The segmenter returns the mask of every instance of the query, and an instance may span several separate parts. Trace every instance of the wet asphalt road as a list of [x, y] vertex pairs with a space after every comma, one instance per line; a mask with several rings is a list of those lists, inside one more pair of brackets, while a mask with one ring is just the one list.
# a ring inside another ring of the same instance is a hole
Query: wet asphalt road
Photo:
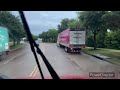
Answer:
[[[117, 79], [120, 71], [120, 66], [117, 66], [90, 56], [83, 53], [79, 54], [70, 53], [66, 53], [62, 48], [56, 46], [56, 44], [50, 43], [41, 43], [40, 46], [41, 49], [43, 53], [44, 53], [48, 60], [55, 70], [60, 77], [65, 76], [65, 77], [74, 76], [78, 76], [89, 77], [89, 72], [114, 72], [116, 76]], [[10, 53], [5, 60], [1, 61], [0, 64], [0, 73], [2, 73], [6, 75], [11, 78], [17, 78], [32, 77], [36, 76], [34, 77], [40, 76], [34, 57], [32, 53], [28, 44], [25, 44], [27, 45], [23, 48], [16, 51]], [[39, 55], [38, 54], [39, 61], [42, 68], [42, 69], [44, 76], [49, 77], [50, 75], [44, 63]]]

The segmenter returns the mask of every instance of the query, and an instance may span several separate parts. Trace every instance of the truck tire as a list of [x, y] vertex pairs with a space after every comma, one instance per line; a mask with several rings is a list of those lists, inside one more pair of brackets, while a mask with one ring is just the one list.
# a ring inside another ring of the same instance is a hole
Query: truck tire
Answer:
[[7, 52], [6, 50], [5, 55], [8, 55], [8, 51]]
[[60, 44], [57, 44], [58, 47], [60, 47]]
[[71, 52], [70, 51], [68, 47], [66, 47], [64, 48], [67, 53]]
[[79, 54], [81, 54], [81, 50], [79, 50]]
[[59, 44], [59, 47], [62, 48], [62, 46], [63, 45]]
[[58, 43], [56, 43], [56, 44], [59, 48]]
[[78, 53], [81, 54], [81, 51]]

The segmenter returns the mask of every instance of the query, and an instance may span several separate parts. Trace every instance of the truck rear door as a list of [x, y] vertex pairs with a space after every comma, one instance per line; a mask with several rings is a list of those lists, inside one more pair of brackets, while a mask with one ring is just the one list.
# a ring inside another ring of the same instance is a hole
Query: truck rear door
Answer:
[[85, 44], [85, 31], [81, 30], [83, 31], [77, 30], [75, 31], [70, 31], [70, 44], [79, 45], [80, 45], [83, 44], [81, 45]]

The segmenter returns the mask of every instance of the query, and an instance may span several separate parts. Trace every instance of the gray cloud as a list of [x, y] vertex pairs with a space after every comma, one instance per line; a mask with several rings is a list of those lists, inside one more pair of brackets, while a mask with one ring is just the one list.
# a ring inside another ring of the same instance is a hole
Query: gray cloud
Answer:
[[[57, 25], [60, 24], [61, 20], [65, 18], [69, 18], [69, 19], [78, 17], [77, 16], [76, 11], [24, 11], [25, 13], [25, 15], [27, 19], [27, 21], [30, 27], [32, 33], [37, 35], [43, 32], [44, 31], [46, 31], [51, 28], [57, 28]], [[14, 15], [20, 15], [16, 12], [13, 12]]]

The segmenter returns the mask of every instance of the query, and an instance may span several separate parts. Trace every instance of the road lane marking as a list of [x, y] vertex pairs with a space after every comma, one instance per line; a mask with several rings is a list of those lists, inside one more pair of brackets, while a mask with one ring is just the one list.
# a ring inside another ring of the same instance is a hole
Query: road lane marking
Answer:
[[29, 76], [32, 77], [35, 72], [37, 68], [37, 65], [36, 65], [33, 70]]
[[22, 54], [19, 54], [14, 57], [10, 59], [3, 63], [6, 64], [18, 57], [22, 55], [24, 55], [24, 53], [20, 53]]
[[[38, 72], [38, 68], [37, 65], [36, 65], [33, 70], [29, 76], [31, 77], [35, 76]], [[42, 63], [41, 61], [40, 65]]]
[[[37, 65], [36, 65], [33, 70], [29, 76], [32, 77], [36, 75], [38, 71], [38, 69]], [[42, 60], [40, 64], [43, 62]]]
[[38, 68], [37, 68], [33, 75], [33, 77], [37, 74], [38, 70]]
[[[33, 77], [38, 73], [38, 69], [37, 65], [36, 65], [33, 70], [29, 76], [32, 77]], [[41, 47], [41, 51], [45, 54], [45, 47], [43, 46], [39, 46]], [[39, 63], [41, 64], [43, 61], [43, 60]], [[40, 59], [42, 59], [41, 57]]]
[[8, 60], [10, 61], [7, 61], [3, 64], [6, 64], [12, 60]]

